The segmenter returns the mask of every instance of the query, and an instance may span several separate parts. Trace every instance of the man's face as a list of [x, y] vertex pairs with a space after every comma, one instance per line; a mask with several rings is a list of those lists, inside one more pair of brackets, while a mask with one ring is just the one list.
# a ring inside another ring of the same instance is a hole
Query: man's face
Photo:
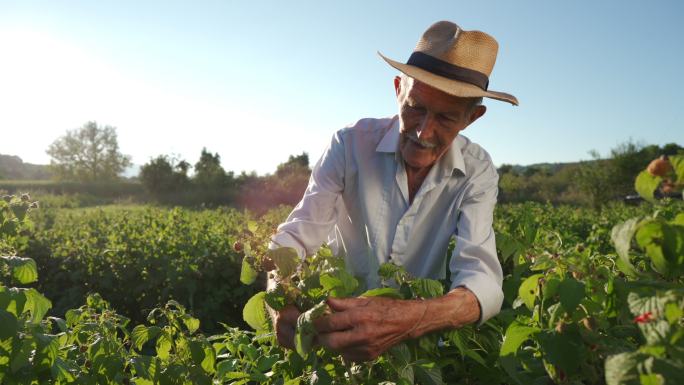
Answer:
[[443, 92], [418, 81], [407, 79], [403, 83], [397, 78], [395, 83], [400, 109], [400, 152], [407, 165], [413, 168], [423, 168], [432, 166], [448, 149], [457, 135], [471, 123], [484, 114], [486, 107], [479, 105], [473, 108], [471, 99], [457, 97]]

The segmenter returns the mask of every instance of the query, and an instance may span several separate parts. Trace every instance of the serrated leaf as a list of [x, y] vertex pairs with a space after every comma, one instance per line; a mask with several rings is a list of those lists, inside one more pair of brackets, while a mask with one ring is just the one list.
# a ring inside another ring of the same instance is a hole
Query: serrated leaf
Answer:
[[242, 259], [240, 278], [240, 282], [246, 285], [250, 285], [257, 279], [258, 273], [252, 266], [249, 262], [247, 257]]
[[164, 360], [168, 360], [172, 346], [172, 341], [165, 333], [161, 333], [157, 340], [156, 345], [156, 349], [157, 355], [160, 359]]
[[384, 288], [377, 288], [368, 290], [361, 295], [361, 297], [386, 297], [398, 299], [403, 299], [402, 295], [398, 289], [390, 287], [386, 287]]
[[191, 316], [192, 315], [186, 314], [184, 314], [182, 320], [185, 325], [190, 333], [191, 334], [195, 333], [198, 330], [200, 326], [200, 320]]
[[607, 357], [605, 364], [605, 373], [606, 385], [612, 385], [635, 384], [638, 379], [638, 374], [636, 367], [642, 356], [636, 352], [626, 352]]
[[500, 352], [500, 356], [503, 357], [510, 355], [515, 355], [519, 347], [532, 336], [540, 332], [541, 329], [534, 327], [523, 325], [517, 322], [513, 322], [506, 330]]
[[146, 342], [153, 339], [158, 336], [161, 331], [160, 327], [154, 326], [147, 327], [144, 325], [138, 325], [134, 327], [131, 333], [131, 338], [134, 346], [140, 351]]
[[410, 282], [410, 285], [416, 296], [422, 298], [434, 298], [443, 295], [444, 288], [440, 281], [429, 279], [423, 278], [419, 278]]
[[572, 278], [566, 278], [559, 284], [558, 289], [561, 304], [566, 311], [571, 314], [585, 296], [585, 285], [582, 283]]
[[640, 196], [646, 200], [653, 202], [655, 201], [654, 194], [657, 189], [662, 181], [662, 177], [651, 175], [648, 171], [644, 170], [637, 175], [634, 186], [636, 191]]
[[574, 374], [578, 369], [582, 361], [582, 352], [583, 346], [581, 342], [581, 338], [578, 333], [561, 334], [553, 332], [545, 332], [537, 336], [545, 358], [552, 364], [563, 370], [568, 375]]
[[350, 296], [354, 291], [358, 285], [358, 281], [348, 272], [342, 269], [334, 269], [320, 275], [319, 281], [324, 290], [328, 291], [332, 297], [338, 297], [338, 298]]
[[518, 240], [511, 236], [505, 233], [499, 233], [497, 232], [495, 237], [496, 241], [496, 246], [499, 251], [499, 255], [502, 262], [506, 262], [509, 258], [515, 254], [524, 247]]
[[420, 384], [425, 385], [443, 385], [442, 375], [440, 367], [433, 362], [426, 362], [413, 365], [415, 376]]
[[631, 241], [637, 229], [639, 221], [639, 218], [633, 218], [614, 226], [611, 232], [611, 240], [613, 243], [618, 254], [617, 266], [622, 272], [631, 277], [637, 277], [637, 272], [630, 260], [629, 253], [631, 245]]
[[38, 325], [48, 311], [52, 306], [51, 301], [45, 297], [36, 290], [32, 288], [25, 291], [26, 299], [26, 304], [24, 309], [30, 311], [31, 315], [31, 322]]
[[0, 340], [4, 340], [9, 338], [14, 337], [18, 330], [18, 321], [16, 317], [11, 313], [3, 309], [0, 309]]
[[268, 329], [268, 321], [266, 311], [264, 306], [265, 304], [264, 300], [266, 292], [262, 291], [257, 293], [248, 300], [243, 309], [243, 318], [246, 323], [255, 330], [259, 331]]
[[671, 164], [676, 175], [678, 183], [679, 182], [684, 182], [684, 155], [672, 155], [668, 157], [668, 158]]
[[274, 310], [279, 311], [283, 309], [287, 304], [287, 298], [282, 284], [278, 283], [275, 287], [273, 287], [266, 292], [264, 299], [267, 305]]
[[322, 316], [329, 311], [329, 307], [325, 301], [322, 301], [314, 306], [314, 307], [303, 313], [298, 317], [297, 324], [295, 331], [295, 347], [297, 352], [301, 357], [306, 358], [313, 348], [313, 340], [316, 335], [316, 331], [313, 324], [314, 320]]
[[37, 281], [38, 277], [38, 273], [36, 264], [34, 260], [30, 258], [24, 258], [16, 256], [6, 256], [1, 258], [4, 259], [10, 267], [13, 278], [17, 280], [21, 284], [28, 284]]
[[538, 292], [538, 283], [539, 279], [543, 277], [543, 274], [534, 274], [523, 281], [520, 286], [518, 290], [518, 294], [528, 309], [532, 310], [534, 307], [535, 299]]
[[403, 267], [396, 265], [392, 263], [384, 263], [379, 266], [378, 273], [378, 275], [384, 280], [389, 280], [393, 278], [395, 273], [402, 272], [404, 271]]
[[282, 247], [266, 251], [267, 255], [274, 263], [280, 276], [284, 278], [292, 275], [296, 270], [300, 262], [300, 259], [295, 249], [290, 247]]
[[15, 373], [26, 366], [30, 364], [29, 358], [34, 348], [34, 342], [30, 339], [26, 338], [21, 340], [21, 344], [18, 349], [12, 352], [12, 355], [10, 359], [10, 369], [12, 373]]

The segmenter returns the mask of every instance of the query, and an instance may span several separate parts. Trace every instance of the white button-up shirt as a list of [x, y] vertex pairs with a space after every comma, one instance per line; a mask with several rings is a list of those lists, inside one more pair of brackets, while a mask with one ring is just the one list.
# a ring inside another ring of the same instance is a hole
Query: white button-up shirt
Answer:
[[[481, 323], [498, 314], [503, 300], [501, 267], [497, 257], [492, 223], [497, 194], [498, 174], [487, 152], [462, 135], [457, 136], [449, 149], [433, 166], [410, 204], [406, 173], [399, 149], [399, 118], [395, 117], [382, 119], [364, 119], [335, 133], [329, 146], [314, 167], [306, 193], [273, 238], [275, 244], [296, 248], [300, 256], [311, 255], [327, 240], [334, 251], [344, 256], [347, 268], [370, 288], [380, 286], [380, 280], [377, 271], [380, 264], [390, 261], [403, 266], [414, 276], [437, 279], [446, 279], [446, 262], [451, 273], [452, 287], [464, 286], [474, 293], [481, 305]], [[451, 236], [456, 238], [456, 245], [450, 259], [446, 254]]]

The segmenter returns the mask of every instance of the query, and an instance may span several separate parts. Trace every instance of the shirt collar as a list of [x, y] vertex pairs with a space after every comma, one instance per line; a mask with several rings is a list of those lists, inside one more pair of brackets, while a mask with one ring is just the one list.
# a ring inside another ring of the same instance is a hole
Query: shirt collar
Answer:
[[[437, 166], [445, 173], [451, 173], [452, 175], [455, 170], [459, 170], [465, 176], [465, 167], [463, 155], [461, 149], [464, 144], [463, 139], [459, 134], [453, 141], [450, 147], [444, 155], [438, 160]], [[400, 132], [399, 133], [400, 123], [396, 114], [390, 122], [390, 127], [379, 143], [376, 148], [376, 152], [391, 153], [395, 153], [397, 161], [401, 159], [399, 150]]]

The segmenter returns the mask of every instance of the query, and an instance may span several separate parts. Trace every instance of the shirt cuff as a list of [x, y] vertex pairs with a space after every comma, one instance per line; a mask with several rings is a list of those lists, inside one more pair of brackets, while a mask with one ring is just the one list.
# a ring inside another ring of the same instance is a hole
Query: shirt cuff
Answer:
[[451, 289], [461, 286], [465, 287], [473, 293], [477, 299], [480, 306], [480, 318], [477, 325], [480, 326], [499, 313], [504, 299], [504, 295], [501, 286], [487, 275], [481, 274], [474, 274], [465, 276], [458, 276], [457, 281], [452, 283]]

